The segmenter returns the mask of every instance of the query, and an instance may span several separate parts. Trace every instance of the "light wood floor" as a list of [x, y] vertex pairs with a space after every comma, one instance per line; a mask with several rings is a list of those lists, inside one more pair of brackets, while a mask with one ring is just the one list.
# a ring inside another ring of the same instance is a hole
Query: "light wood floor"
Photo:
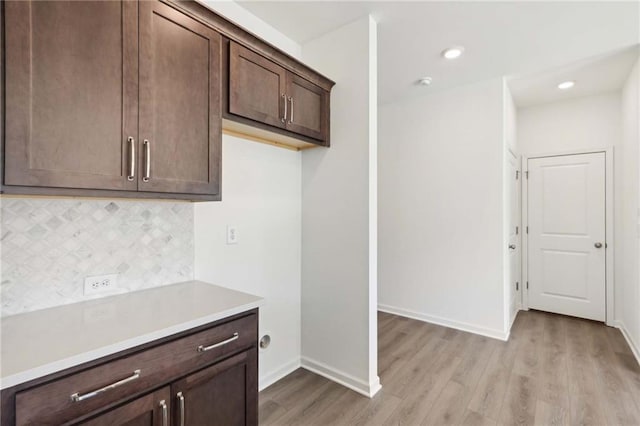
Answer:
[[371, 400], [301, 368], [260, 393], [260, 425], [449, 425], [640, 425], [640, 368], [619, 330], [594, 322], [539, 312], [522, 312], [517, 316], [509, 343], [379, 312], [379, 372], [383, 389]]

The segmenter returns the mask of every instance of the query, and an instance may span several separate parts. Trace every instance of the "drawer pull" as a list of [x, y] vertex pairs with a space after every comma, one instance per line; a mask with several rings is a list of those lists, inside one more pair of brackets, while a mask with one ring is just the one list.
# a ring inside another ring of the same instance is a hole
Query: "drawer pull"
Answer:
[[162, 426], [168, 426], [168, 409], [165, 400], [161, 400], [159, 403], [160, 406], [162, 410]]
[[147, 183], [148, 182], [150, 181], [151, 177], [151, 149], [149, 140], [145, 139], [143, 142], [143, 144], [145, 151], [145, 169], [143, 178], [143, 182]]
[[215, 348], [223, 346], [236, 340], [239, 338], [239, 333], [235, 332], [233, 336], [225, 340], [218, 343], [213, 344], [209, 346], [204, 347], [206, 346], [201, 345], [197, 347], [197, 351], [200, 352], [205, 352]]
[[127, 140], [128, 142], [130, 151], [129, 156], [129, 170], [127, 178], [128, 181], [133, 181], [135, 177], [135, 168], [136, 164], [135, 151], [135, 141], [133, 137], [129, 136]]
[[70, 397], [73, 402], [80, 402], [84, 400], [89, 399], [107, 391], [114, 389], [120, 386], [135, 380], [139, 378], [142, 370], [135, 370], [132, 376], [126, 378], [104, 387], [88, 393], [81, 395], [77, 393], [72, 394]]
[[284, 104], [284, 114], [282, 118], [281, 117], [281, 122], [284, 123], [286, 122], [287, 114], [287, 98], [285, 94], [282, 94], [282, 96]]
[[178, 392], [176, 396], [179, 400], [180, 408], [180, 426], [185, 426], [185, 399], [182, 392]]
[[290, 124], [294, 123], [294, 101], [293, 97], [289, 97], [290, 105], [290, 109], [291, 109], [290, 113], [290, 117], [289, 122]]

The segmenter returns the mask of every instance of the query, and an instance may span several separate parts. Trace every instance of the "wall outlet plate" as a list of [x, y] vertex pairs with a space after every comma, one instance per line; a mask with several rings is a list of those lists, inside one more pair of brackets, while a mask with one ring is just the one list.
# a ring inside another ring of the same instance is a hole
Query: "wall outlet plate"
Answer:
[[112, 293], [118, 289], [118, 274], [105, 274], [107, 275], [90, 276], [85, 278], [84, 287], [84, 294], [85, 296], [98, 294], [103, 293]]

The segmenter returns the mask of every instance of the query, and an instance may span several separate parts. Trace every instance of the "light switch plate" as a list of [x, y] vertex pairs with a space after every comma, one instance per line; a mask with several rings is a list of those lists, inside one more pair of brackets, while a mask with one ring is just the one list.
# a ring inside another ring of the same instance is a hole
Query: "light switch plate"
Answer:
[[234, 226], [227, 226], [227, 234], [226, 243], [229, 245], [238, 243], [238, 237], [237, 228]]

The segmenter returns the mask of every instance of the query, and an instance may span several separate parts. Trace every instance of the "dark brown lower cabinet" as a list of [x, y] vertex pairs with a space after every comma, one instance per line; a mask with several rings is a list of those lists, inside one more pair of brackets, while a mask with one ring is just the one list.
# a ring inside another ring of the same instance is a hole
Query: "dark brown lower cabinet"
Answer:
[[256, 309], [113, 355], [1, 391], [2, 411], [0, 426], [53, 425], [71, 425], [110, 426], [114, 425], [165, 426], [252, 426], [258, 424], [258, 360], [257, 349], [258, 313]]
[[170, 388], [167, 386], [147, 395], [138, 398], [119, 407], [115, 408], [86, 421], [75, 423], [75, 425], [92, 426], [111, 426], [115, 425], [138, 426], [168, 426], [170, 417]]
[[[257, 404], [257, 393], [246, 393], [246, 384], [254, 380], [257, 375], [255, 370], [256, 366], [252, 361], [256, 356], [256, 350], [254, 349], [240, 354], [220, 363], [200, 371], [172, 384], [172, 393], [174, 397], [174, 411], [175, 425], [213, 425], [240, 426], [250, 424], [257, 424], [256, 411], [246, 409]], [[251, 388], [258, 384], [251, 383]]]

